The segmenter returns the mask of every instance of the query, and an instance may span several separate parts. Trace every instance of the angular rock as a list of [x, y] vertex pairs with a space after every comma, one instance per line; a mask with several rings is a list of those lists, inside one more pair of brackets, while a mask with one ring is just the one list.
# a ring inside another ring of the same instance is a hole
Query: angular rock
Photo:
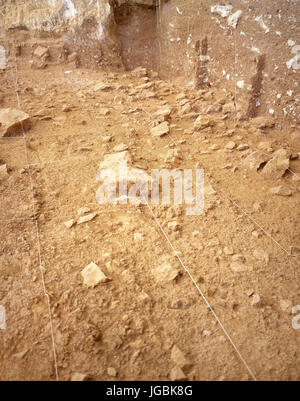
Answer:
[[238, 151], [243, 151], [249, 149], [249, 145], [247, 144], [240, 144], [237, 148]]
[[233, 150], [236, 146], [235, 142], [231, 141], [232, 142], [227, 143], [225, 147], [226, 149]]
[[29, 119], [29, 115], [21, 110], [10, 108], [6, 108], [4, 109], [0, 109], [0, 137], [4, 137], [13, 135], [20, 132], [22, 133], [22, 129], [27, 130], [30, 125]]
[[91, 213], [80, 217], [77, 221], [78, 226], [79, 225], [93, 220], [97, 215], [97, 213]]
[[110, 85], [106, 84], [102, 82], [97, 84], [93, 87], [93, 91], [97, 92], [97, 91], [101, 90], [102, 91], [107, 92], [113, 89], [114, 88]]
[[186, 376], [180, 367], [177, 366], [173, 368], [170, 373], [170, 380], [173, 381], [181, 381], [186, 380], [187, 377]]
[[92, 262], [84, 268], [81, 272], [81, 274], [84, 280], [84, 284], [89, 287], [95, 287], [97, 284], [102, 283], [109, 281], [109, 280], [99, 267], [98, 265], [97, 265], [93, 262]]
[[169, 133], [169, 123], [165, 121], [165, 122], [162, 123], [156, 126], [151, 129], [151, 134], [156, 137], [160, 137], [165, 135]]
[[248, 169], [257, 171], [263, 164], [270, 160], [271, 157], [259, 151], [254, 151], [248, 156], [244, 159], [243, 164]]
[[290, 249], [290, 254], [293, 256], [300, 256], [300, 248], [295, 246], [291, 246]]
[[7, 167], [5, 163], [4, 165], [1, 165], [0, 168], [0, 180], [4, 179], [8, 177]]
[[71, 377], [71, 381], [85, 381], [89, 380], [89, 375], [80, 373], [75, 372], [77, 373], [73, 373]]
[[233, 255], [234, 252], [232, 247], [225, 247], [224, 250], [224, 254], [227, 255]]
[[117, 372], [115, 368], [111, 367], [110, 366], [107, 370], [108, 375], [112, 377], [116, 377], [117, 376]]
[[195, 122], [194, 123], [194, 129], [197, 131], [201, 131], [201, 130], [213, 125], [212, 121], [207, 117], [205, 116], [199, 115]]
[[278, 151], [274, 152], [274, 153], [271, 160], [267, 162], [263, 170], [263, 174], [269, 176], [274, 179], [278, 179], [282, 177], [285, 173], [289, 167], [291, 152], [288, 151], [284, 149], [279, 149]]
[[117, 168], [119, 167], [119, 163], [122, 162], [127, 161], [125, 162], [130, 163], [132, 160], [130, 154], [128, 150], [116, 153], [108, 154], [104, 156], [104, 160], [100, 163], [99, 168], [100, 169], [112, 169]]
[[78, 211], [78, 213], [77, 211], [78, 216], [82, 216], [90, 212], [90, 209], [87, 207], [81, 207]]
[[178, 345], [174, 345], [171, 352], [171, 359], [175, 362], [177, 366], [184, 370], [186, 368], [190, 366], [191, 364], [186, 358], [184, 354], [177, 346]]
[[152, 273], [155, 277], [157, 281], [162, 282], [169, 282], [173, 280], [178, 276], [179, 272], [179, 271], [170, 264], [166, 262], [165, 263], [159, 266], [152, 270]]
[[280, 300], [280, 307], [283, 312], [291, 312], [292, 308], [292, 302], [288, 300]]
[[167, 107], [166, 107], [159, 110], [152, 115], [152, 119], [158, 121], [158, 122], [162, 122], [167, 121], [170, 116], [171, 112], [172, 112], [171, 108]]
[[64, 225], [67, 227], [65, 228], [70, 228], [74, 226], [75, 222], [72, 218], [71, 220], [65, 222]]
[[36, 57], [45, 59], [49, 57], [49, 49], [45, 47], [41, 46], [38, 46], [34, 51], [33, 55]]
[[254, 125], [255, 126], [260, 129], [270, 128], [274, 127], [275, 123], [274, 119], [272, 119], [269, 117], [259, 116], [261, 117], [257, 117], [251, 120]]
[[292, 191], [288, 188], [282, 186], [279, 186], [271, 188], [270, 192], [274, 195], [283, 196], [287, 197], [292, 195]]
[[251, 305], [254, 306], [260, 306], [261, 304], [261, 296], [260, 298], [259, 294], [254, 294], [251, 298]]

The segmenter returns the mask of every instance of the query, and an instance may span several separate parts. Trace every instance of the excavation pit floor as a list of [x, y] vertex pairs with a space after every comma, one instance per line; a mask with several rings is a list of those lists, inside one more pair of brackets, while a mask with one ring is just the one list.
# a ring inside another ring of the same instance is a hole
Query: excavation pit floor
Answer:
[[[71, 380], [77, 372], [92, 380], [252, 380], [299, 380], [300, 333], [296, 307], [300, 302], [299, 277], [300, 258], [298, 253], [300, 244], [299, 218], [300, 182], [299, 147], [289, 142], [288, 128], [259, 128], [257, 121], [238, 120], [234, 113], [232, 96], [212, 90], [196, 90], [177, 87], [169, 82], [160, 80], [156, 74], [139, 69], [132, 72], [108, 73], [77, 69], [68, 72], [63, 66], [50, 66], [44, 70], [32, 70], [20, 62], [0, 74], [0, 84], [3, 97], [1, 108], [20, 108], [30, 116], [31, 128], [7, 137], [0, 137], [0, 160], [7, 170], [0, 179], [0, 303], [5, 309], [5, 329], [0, 330], [0, 380]], [[131, 165], [149, 172], [153, 169], [203, 169], [205, 176], [205, 196], [203, 214], [188, 216], [184, 205], [101, 205], [96, 201], [98, 167], [107, 154], [116, 153], [127, 148], [132, 158]], [[81, 271], [92, 262], [96, 263], [110, 280], [92, 287], [85, 286]], [[152, 134], [156, 113], [170, 107], [169, 133], [160, 137]], [[289, 168], [282, 174], [266, 164], [276, 152], [284, 149], [289, 155]], [[176, 278], [161, 281], [161, 267], [167, 266], [176, 270]], [[250, 157], [256, 151], [268, 159], [252, 169]], [[208, 127], [194, 128], [198, 114], [205, 114], [209, 120]], [[90, 220], [78, 225], [78, 219], [84, 215], [83, 207], [86, 214], [96, 214]], [[64, 225], [73, 220], [71, 228]]]

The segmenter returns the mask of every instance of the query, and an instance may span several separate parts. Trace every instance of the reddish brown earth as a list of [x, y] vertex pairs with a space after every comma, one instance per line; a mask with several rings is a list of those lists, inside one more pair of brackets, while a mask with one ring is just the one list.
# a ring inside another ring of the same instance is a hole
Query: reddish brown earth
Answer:
[[[172, 79], [160, 79], [157, 73], [141, 68], [129, 71], [76, 68], [76, 61], [59, 60], [63, 43], [52, 38], [26, 39], [22, 56], [12, 54], [21, 33], [9, 32], [3, 42], [11, 51], [6, 70], [0, 70], [0, 108], [20, 108], [30, 116], [30, 124], [25, 133], [19, 128], [10, 136], [0, 137], [0, 168], [5, 165], [0, 177], [0, 304], [6, 309], [6, 330], [0, 330], [0, 380], [71, 380], [77, 372], [92, 380], [252, 380], [251, 376], [162, 233], [158, 222], [255, 376], [259, 380], [300, 380], [299, 359], [300, 331], [292, 325], [297, 315], [291, 309], [300, 304], [299, 276], [300, 258], [299, 204], [300, 196], [299, 127], [296, 122], [288, 124], [276, 116], [248, 119], [234, 112], [232, 91], [217, 87], [193, 88], [174, 84]], [[184, 205], [151, 205], [156, 220], [146, 205], [98, 205], [95, 194], [100, 184], [96, 180], [99, 165], [107, 154], [117, 153], [125, 143], [132, 158], [131, 165], [149, 171], [154, 168], [187, 169], [203, 168], [205, 173], [205, 207], [201, 216], [186, 216]], [[110, 280], [91, 288], [84, 285], [81, 271], [92, 262], [96, 263]], [[151, 134], [151, 128], [158, 123], [153, 114], [170, 106], [169, 134], [158, 138]], [[52, 53], [43, 69], [31, 68], [28, 61], [38, 44], [49, 46]], [[177, 277], [166, 284], [159, 280], [159, 269], [166, 264], [178, 270]], [[290, 169], [279, 170], [267, 162], [277, 151], [284, 153]], [[78, 210], [84, 207], [97, 214], [92, 220], [78, 225]], [[199, 131], [194, 122], [199, 115], [209, 120], [209, 126]], [[249, 156], [256, 150], [263, 159], [252, 170]], [[274, 189], [280, 186], [285, 196], [274, 194]], [[75, 224], [68, 229], [64, 224], [72, 219]], [[181, 350], [186, 360], [176, 354], [176, 346]], [[105, 90], [94, 88], [101, 83], [105, 84]], [[260, 128], [271, 121], [271, 127]]]

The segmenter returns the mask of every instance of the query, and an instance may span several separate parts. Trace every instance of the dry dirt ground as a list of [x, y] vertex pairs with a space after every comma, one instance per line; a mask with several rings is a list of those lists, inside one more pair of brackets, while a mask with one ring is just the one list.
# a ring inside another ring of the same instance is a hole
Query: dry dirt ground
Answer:
[[[22, 110], [31, 115], [31, 127], [26, 133], [26, 142], [21, 134], [0, 139], [0, 160], [7, 165], [8, 175], [0, 179], [0, 279], [0, 304], [6, 308], [6, 330], [0, 330], [0, 380], [56, 380], [56, 374], [53, 350], [55, 345], [58, 378], [69, 381], [78, 372], [93, 380], [251, 380], [251, 376], [171, 248], [147, 206], [121, 205], [99, 205], [96, 200], [98, 166], [106, 154], [118, 151], [117, 145], [126, 144], [133, 160], [132, 165], [149, 171], [153, 168], [205, 168], [205, 210], [201, 216], [186, 216], [184, 206], [152, 206], [154, 213], [180, 257], [258, 380], [300, 380], [299, 352], [300, 331], [292, 327], [292, 307], [300, 304], [299, 275], [300, 257], [290, 254], [290, 246], [300, 246], [299, 218], [300, 176], [299, 148], [289, 142], [290, 130], [272, 128], [260, 129], [258, 122], [235, 121], [232, 96], [220, 95], [212, 90], [186, 90], [161, 80], [153, 73], [139, 69], [130, 73], [106, 73], [75, 69], [67, 73], [66, 68], [54, 66], [34, 71], [20, 61], [0, 74], [2, 107], [18, 107], [17, 90]], [[290, 170], [281, 177], [264, 171], [264, 163], [252, 171], [245, 159], [257, 149], [269, 155], [282, 148], [291, 151]], [[153, 114], [167, 106], [171, 108], [170, 133], [161, 137], [151, 135]], [[81, 270], [94, 261], [111, 280], [91, 288], [84, 285]], [[167, 262], [181, 273], [167, 284], [159, 281], [154, 270]], [[93, 220], [67, 228], [64, 222], [78, 219], [78, 209], [85, 207], [98, 214]], [[198, 131], [193, 128], [197, 114], [208, 112], [210, 127]], [[272, 188], [279, 186], [290, 196], [273, 195]], [[106, 85], [104, 90], [95, 88], [101, 81]]]

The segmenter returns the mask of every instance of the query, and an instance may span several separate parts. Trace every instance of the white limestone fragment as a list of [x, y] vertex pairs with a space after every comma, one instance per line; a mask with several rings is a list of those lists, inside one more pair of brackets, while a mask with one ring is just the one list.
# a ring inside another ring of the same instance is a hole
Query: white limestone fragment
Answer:
[[255, 21], [258, 22], [261, 27], [265, 32], [266, 33], [268, 33], [270, 30], [264, 22], [261, 14], [260, 16], [255, 18]]
[[215, 6], [211, 6], [211, 13], [215, 13], [219, 14], [222, 18], [228, 17], [231, 12], [232, 8], [232, 5], [213, 5]]
[[233, 14], [228, 17], [227, 21], [229, 26], [231, 26], [235, 29], [236, 29], [238, 22], [243, 12], [241, 11], [243, 10], [238, 10]]

